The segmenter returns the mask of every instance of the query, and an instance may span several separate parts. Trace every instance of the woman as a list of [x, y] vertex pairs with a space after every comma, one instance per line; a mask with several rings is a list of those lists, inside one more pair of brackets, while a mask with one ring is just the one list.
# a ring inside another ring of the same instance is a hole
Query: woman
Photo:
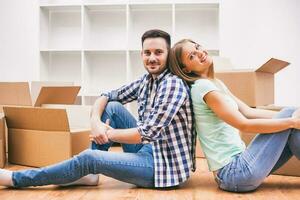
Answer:
[[[271, 111], [255, 109], [251, 108], [244, 103], [232, 94], [222, 82], [214, 77], [213, 61], [206, 51], [198, 44], [191, 40], [184, 39], [175, 44], [170, 53], [170, 67], [172, 72], [191, 84], [191, 90], [193, 105], [196, 130], [202, 147], [208, 162], [209, 168], [213, 173], [216, 181], [221, 189], [234, 192], [243, 192], [255, 190], [267, 176], [281, 166], [293, 155], [300, 159], [300, 109], [288, 108], [284, 109], [278, 113]], [[248, 133], [262, 133], [254, 138], [250, 145], [246, 149], [244, 144], [239, 135], [239, 130]]]

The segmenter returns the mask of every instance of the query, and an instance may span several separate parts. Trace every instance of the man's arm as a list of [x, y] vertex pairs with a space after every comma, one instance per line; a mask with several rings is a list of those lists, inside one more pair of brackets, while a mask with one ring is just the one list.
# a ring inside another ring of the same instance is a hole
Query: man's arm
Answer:
[[92, 108], [91, 115], [91, 133], [93, 137], [94, 135], [93, 140], [98, 144], [104, 144], [108, 142], [108, 138], [106, 134], [107, 129], [108, 129], [107, 125], [103, 123], [100, 119], [108, 102], [108, 98], [105, 96], [100, 96], [95, 102]]
[[[138, 93], [139, 88], [145, 76], [144, 76], [139, 79], [127, 85], [125, 85], [118, 89], [104, 94], [104, 95], [97, 99], [93, 106], [91, 114], [91, 134], [90, 139], [98, 144], [104, 144], [110, 141], [109, 140], [122, 143], [137, 143], [132, 141], [138, 141], [138, 135], [139, 137], [138, 131], [135, 135], [133, 139], [131, 139], [133, 134], [132, 130], [128, 129], [119, 129], [115, 134], [116, 129], [112, 129], [109, 125], [109, 122], [104, 123], [100, 120], [106, 106], [109, 101], [117, 101], [124, 104], [133, 100], [137, 99]], [[113, 137], [109, 139], [107, 133], [108, 130], [110, 130], [110, 136]], [[120, 134], [121, 139], [116, 138], [116, 134]], [[129, 141], [123, 142], [127, 136]]]

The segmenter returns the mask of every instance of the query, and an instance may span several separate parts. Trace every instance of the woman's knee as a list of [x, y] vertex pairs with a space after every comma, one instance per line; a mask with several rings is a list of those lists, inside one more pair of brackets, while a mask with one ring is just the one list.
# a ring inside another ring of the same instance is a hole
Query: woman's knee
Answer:
[[293, 131], [289, 138], [288, 143], [290, 149], [293, 155], [297, 157], [300, 161], [300, 132], [298, 131]]
[[280, 112], [275, 115], [275, 118], [286, 118], [291, 117], [294, 112], [297, 108], [295, 107], [286, 107], [281, 110], [280, 111]]

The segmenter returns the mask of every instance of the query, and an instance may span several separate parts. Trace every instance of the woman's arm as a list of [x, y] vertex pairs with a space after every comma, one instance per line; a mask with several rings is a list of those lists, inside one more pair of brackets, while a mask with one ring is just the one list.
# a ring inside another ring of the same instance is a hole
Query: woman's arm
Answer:
[[249, 106], [242, 101], [237, 97], [234, 95], [228, 90], [228, 91], [231, 96], [236, 102], [238, 104], [239, 110], [246, 118], [251, 119], [260, 119], [258, 118], [265, 119], [269, 119], [274, 117], [277, 112], [275, 111], [259, 109], [249, 107]]
[[[205, 95], [203, 99], [206, 103], [218, 117], [227, 123], [236, 128], [244, 132], [255, 133], [272, 133], [284, 130], [290, 128], [295, 128], [300, 129], [300, 118], [296, 118], [272, 119], [249, 119], [244, 116], [241, 111], [233, 109], [229, 103], [224, 100], [224, 94], [217, 91], [211, 91]], [[244, 110], [242, 112], [250, 112]], [[240, 109], [245, 109], [244, 107]], [[249, 115], [249, 113], [246, 114]]]

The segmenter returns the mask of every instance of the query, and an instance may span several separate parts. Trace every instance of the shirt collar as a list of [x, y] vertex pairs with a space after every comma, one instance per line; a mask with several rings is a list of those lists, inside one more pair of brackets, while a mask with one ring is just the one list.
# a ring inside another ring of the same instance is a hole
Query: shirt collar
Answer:
[[150, 81], [151, 80], [152, 82], [152, 80], [156, 82], [160, 82], [165, 76], [165, 75], [169, 73], [169, 71], [170, 70], [166, 69], [154, 79], [153, 78], [151, 74], [148, 74], [147, 76], [147, 80]]

